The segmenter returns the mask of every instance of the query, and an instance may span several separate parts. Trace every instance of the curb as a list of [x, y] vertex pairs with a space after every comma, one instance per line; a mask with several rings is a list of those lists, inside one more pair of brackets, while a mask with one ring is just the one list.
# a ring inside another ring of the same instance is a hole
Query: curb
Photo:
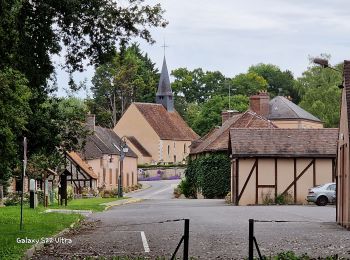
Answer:
[[140, 202], [144, 200], [145, 199], [134, 198], [130, 198], [132, 199], [127, 199], [124, 201], [120, 203], [112, 205], [107, 205], [104, 210], [105, 211], [111, 208], [112, 207], [124, 205], [134, 203]]
[[[32, 258], [35, 252], [39, 251], [44, 248], [45, 244], [46, 243], [40, 243], [34, 245], [25, 252], [23, 259], [28, 260]], [[82, 217], [82, 219], [78, 219], [77, 221], [72, 223], [69, 227], [64, 229], [58, 233], [52, 236], [52, 238], [56, 238], [62, 236], [66, 233], [68, 232], [83, 219]]]

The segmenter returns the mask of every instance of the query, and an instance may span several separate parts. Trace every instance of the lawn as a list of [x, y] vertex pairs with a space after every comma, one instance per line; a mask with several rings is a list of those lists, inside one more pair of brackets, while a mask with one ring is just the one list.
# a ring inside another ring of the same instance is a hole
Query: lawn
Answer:
[[100, 205], [101, 203], [105, 203], [115, 201], [122, 199], [126, 199], [126, 197], [122, 197], [124, 198], [94, 198], [76, 199], [69, 201], [68, 200], [67, 206], [60, 206], [56, 204], [52, 206], [49, 206], [49, 208], [53, 208], [55, 209], [60, 208], [64, 209], [81, 210], [104, 211], [102, 210], [104, 210], [106, 206], [104, 205]]
[[68, 227], [73, 223], [82, 218], [82, 216], [77, 214], [43, 213], [41, 208], [35, 209], [31, 209], [27, 206], [24, 206], [23, 219], [24, 227], [23, 231], [19, 231], [20, 215], [20, 207], [18, 206], [0, 207], [0, 259], [21, 259], [25, 251], [33, 245], [32, 243], [17, 243], [17, 239], [39, 239], [49, 237]]
[[[50, 213], [43, 213], [43, 211], [47, 209], [41, 206], [35, 209], [30, 209], [28, 205], [24, 205], [23, 219], [24, 227], [23, 231], [19, 231], [20, 215], [20, 206], [16, 206], [0, 207], [0, 259], [21, 259], [26, 250], [33, 246], [33, 243], [17, 243], [17, 238], [22, 239], [38, 239], [51, 237], [80, 219], [82, 219], [82, 215], [74, 214]], [[48, 208], [58, 208], [84, 210], [103, 211], [106, 206], [99, 204], [118, 200], [118, 198], [89, 198], [85, 199], [77, 199], [69, 201], [67, 207], [55, 205]]]

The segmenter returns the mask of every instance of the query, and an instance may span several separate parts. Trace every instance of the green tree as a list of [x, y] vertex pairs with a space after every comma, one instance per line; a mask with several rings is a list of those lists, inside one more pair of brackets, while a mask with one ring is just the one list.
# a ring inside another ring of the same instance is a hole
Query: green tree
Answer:
[[8, 180], [13, 173], [15, 168], [20, 159], [20, 153], [17, 151], [21, 151], [19, 144], [23, 139], [20, 137], [24, 131], [31, 112], [29, 105], [29, 102], [31, 93], [27, 85], [27, 81], [23, 75], [17, 71], [11, 69], [5, 68], [0, 73], [0, 148], [0, 185], [6, 185]]
[[95, 113], [99, 124], [104, 126], [113, 127], [130, 104], [135, 101], [140, 102], [153, 102], [155, 98], [156, 88], [156, 83], [159, 77], [157, 69], [155, 69], [155, 64], [151, 62], [147, 55], [142, 53], [137, 44], [133, 45], [117, 54], [113, 61], [105, 64], [97, 68], [94, 76], [92, 80], [93, 85], [92, 90], [94, 99], [88, 102], [91, 112]]
[[231, 84], [231, 88], [234, 92], [236, 94], [244, 95], [249, 96], [255, 94], [256, 94], [261, 90], [267, 90], [268, 82], [261, 76], [254, 72], [247, 72], [249, 73], [245, 73], [239, 74], [232, 79], [229, 84]]
[[[338, 87], [342, 81], [342, 73], [331, 69], [326, 69], [313, 65], [308, 68], [297, 81], [297, 88], [301, 96], [301, 102], [298, 104], [307, 111], [324, 121], [325, 127], [338, 127], [339, 121], [340, 94], [341, 92]], [[342, 71], [342, 63], [335, 66], [340, 71]]]
[[174, 93], [175, 97], [181, 96], [184, 97], [187, 103], [192, 103], [194, 102], [199, 104], [205, 102], [213, 96], [223, 94], [225, 92], [225, 95], [229, 94], [227, 89], [226, 93], [225, 90], [227, 88], [226, 84], [227, 80], [223, 75], [223, 74], [217, 71], [212, 72], [208, 71], [204, 72], [201, 68], [194, 69], [192, 72], [185, 68], [179, 68], [172, 71], [171, 74], [175, 79], [172, 84], [172, 89]]
[[296, 89], [295, 88], [295, 80], [291, 71], [287, 70], [282, 72], [278, 66], [270, 64], [265, 64], [261, 63], [256, 65], [250, 66], [248, 72], [252, 72], [262, 77], [267, 81], [268, 85], [268, 91], [272, 98], [278, 95], [290, 96], [295, 103], [299, 102], [300, 98]]
[[[198, 107], [192, 106], [185, 118], [194, 131], [200, 135], [204, 135], [215, 126], [221, 125], [221, 111], [229, 109], [229, 97], [215, 96], [206, 102]], [[241, 95], [236, 95], [231, 97], [231, 108], [241, 112], [245, 111], [248, 107], [249, 100], [248, 97]]]
[[[6, 128], [6, 124], [13, 124], [3, 120], [4, 126], [1, 130], [8, 140], [18, 140], [17, 145], [9, 146], [5, 149], [15, 149], [17, 154], [21, 154], [20, 141], [23, 132], [29, 139], [29, 149], [30, 153], [52, 152], [52, 147], [60, 143], [55, 137], [63, 136], [59, 116], [51, 106], [58, 107], [57, 102], [49, 99], [48, 95], [56, 89], [49, 82], [55, 80], [53, 55], [60, 55], [64, 49], [65, 62], [62, 64], [68, 72], [83, 71], [83, 65], [86, 61], [91, 65], [97, 66], [111, 60], [115, 55], [119, 46], [123, 46], [133, 38], [138, 37], [151, 43], [155, 42], [150, 35], [150, 27], [165, 27], [167, 23], [162, 16], [164, 12], [159, 4], [153, 6], [146, 4], [141, 0], [114, 1], [110, 0], [64, 0], [60, 1], [40, 0], [25, 1], [21, 0], [3, 0], [0, 6], [0, 70], [4, 79], [15, 81], [14, 85], [19, 86], [25, 85], [18, 81], [19, 74], [22, 82], [26, 79], [30, 92], [19, 92], [13, 91], [13, 95], [9, 99], [19, 96], [23, 97], [21, 104], [25, 104], [26, 96], [30, 97], [28, 111], [32, 111], [30, 120], [22, 119], [24, 131], [11, 131]], [[19, 72], [15, 76], [8, 72], [9, 68]], [[2, 100], [9, 97], [2, 95], [0, 99], [5, 104], [12, 101]], [[9, 163], [0, 166], [8, 172]], [[75, 83], [71, 79], [70, 84], [75, 89]], [[8, 115], [12, 117], [17, 117], [16, 113]]]

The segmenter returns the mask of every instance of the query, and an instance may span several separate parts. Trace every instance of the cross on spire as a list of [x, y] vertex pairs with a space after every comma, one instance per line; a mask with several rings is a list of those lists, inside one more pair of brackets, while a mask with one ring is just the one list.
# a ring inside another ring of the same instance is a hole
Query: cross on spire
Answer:
[[165, 39], [164, 42], [162, 46], [161, 47], [163, 48], [164, 52], [164, 57], [165, 55], [165, 48], [169, 47], [169, 46], [165, 44]]

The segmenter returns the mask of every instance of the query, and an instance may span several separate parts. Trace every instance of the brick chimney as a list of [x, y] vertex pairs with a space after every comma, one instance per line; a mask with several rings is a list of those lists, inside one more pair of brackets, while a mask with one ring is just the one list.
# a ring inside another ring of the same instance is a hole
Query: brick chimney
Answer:
[[269, 103], [270, 99], [268, 93], [265, 91], [260, 91], [259, 94], [251, 96], [250, 97], [250, 110], [261, 116], [267, 117], [269, 113]]
[[223, 110], [221, 114], [222, 120], [222, 125], [223, 125], [225, 121], [226, 121], [234, 115], [239, 114], [239, 111], [235, 110], [224, 110], [224, 112]]
[[88, 129], [89, 130], [93, 132], [95, 132], [95, 115], [93, 114], [88, 114], [86, 118], [86, 125]]

